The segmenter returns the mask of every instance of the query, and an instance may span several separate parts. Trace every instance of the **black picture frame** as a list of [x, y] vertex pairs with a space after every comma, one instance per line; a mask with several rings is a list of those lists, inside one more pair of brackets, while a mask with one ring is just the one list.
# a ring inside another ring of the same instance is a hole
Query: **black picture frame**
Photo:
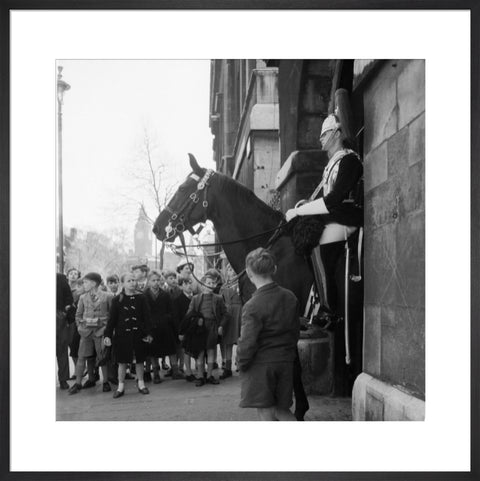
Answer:
[[[0, 171], [0, 287], [3, 298], [0, 306], [0, 480], [65, 480], [181, 480], [279, 481], [336, 480], [348, 481], [357, 480], [452, 480], [480, 480], [480, 395], [479, 351], [480, 347], [480, 295], [479, 273], [480, 269], [480, 112], [479, 97], [480, 75], [480, 2], [476, 0], [287, 0], [101, 0], [68, 1], [63, 0], [4, 0], [0, 7]], [[10, 453], [10, 389], [9, 338], [10, 334], [9, 283], [11, 265], [9, 256], [10, 242], [10, 197], [9, 182], [10, 130], [9, 126], [10, 110], [10, 22], [9, 15], [12, 10], [31, 10], [55, 9], [115, 10], [132, 9], [337, 9], [372, 10], [382, 9], [434, 10], [438, 9], [469, 10], [471, 14], [471, 470], [467, 472], [236, 472], [36, 472], [11, 472], [9, 467]]]

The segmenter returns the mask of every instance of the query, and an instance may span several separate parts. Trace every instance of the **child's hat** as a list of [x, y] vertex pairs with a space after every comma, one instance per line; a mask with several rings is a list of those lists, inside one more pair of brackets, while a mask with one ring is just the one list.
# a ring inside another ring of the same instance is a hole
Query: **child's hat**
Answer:
[[101, 275], [95, 272], [91, 272], [84, 275], [83, 279], [86, 280], [84, 279], [90, 280], [94, 282], [98, 285], [99, 285], [102, 283], [102, 279]]
[[149, 271], [149, 267], [145, 264], [138, 264], [140, 265], [136, 265], [132, 266], [132, 271], [138, 269], [139, 269], [144, 272], [148, 272]]
[[180, 272], [185, 265], [189, 265], [192, 272], [194, 271], [194, 267], [193, 263], [189, 262], [188, 262], [185, 260], [181, 260], [177, 266], [176, 269], [177, 273], [181, 273]]

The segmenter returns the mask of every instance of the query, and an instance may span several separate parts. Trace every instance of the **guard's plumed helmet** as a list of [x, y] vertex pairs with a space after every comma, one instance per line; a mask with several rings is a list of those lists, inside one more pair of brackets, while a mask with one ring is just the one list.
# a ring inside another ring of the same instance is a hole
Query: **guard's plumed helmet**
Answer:
[[323, 135], [326, 132], [331, 130], [335, 130], [340, 129], [341, 125], [338, 119], [335, 114], [331, 114], [327, 116], [322, 125], [321, 134], [319, 135]]

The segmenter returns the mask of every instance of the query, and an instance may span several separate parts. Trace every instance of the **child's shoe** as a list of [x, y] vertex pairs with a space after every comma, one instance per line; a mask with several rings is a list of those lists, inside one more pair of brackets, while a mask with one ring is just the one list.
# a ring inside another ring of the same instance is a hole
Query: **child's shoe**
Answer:
[[206, 379], [206, 383], [208, 384], [212, 384], [217, 385], [219, 384], [219, 380], [218, 380], [212, 375]]
[[108, 382], [104, 382], [106, 383], [103, 383], [103, 389], [102, 387], [103, 392], [109, 392], [111, 391], [111, 387], [109, 383]]
[[85, 389], [93, 387], [96, 385], [96, 381], [92, 380], [87, 380], [82, 386], [83, 389]]
[[200, 387], [206, 384], [206, 381], [204, 377], [203, 377], [196, 379], [195, 385], [196, 387]]
[[222, 374], [221, 374], [219, 378], [222, 379], [222, 380], [232, 376], [233, 375], [232, 370], [228, 369], [224, 369]]
[[120, 397], [124, 395], [124, 391], [120, 391], [116, 390], [113, 395], [114, 400], [115, 399]]
[[197, 380], [197, 378], [192, 374], [185, 376], [185, 380], [188, 382], [192, 382]]
[[72, 385], [68, 391], [69, 395], [77, 394], [82, 388], [82, 385], [76, 383]]
[[178, 367], [177, 366], [173, 366], [171, 370], [172, 372], [172, 379], [175, 380], [184, 379], [184, 375], [181, 373], [180, 372]]
[[138, 380], [137, 382], [137, 386], [138, 392], [145, 395], [149, 394], [149, 391], [147, 387], [140, 388], [138, 384]]
[[163, 381], [162, 380], [160, 376], [159, 373], [155, 373], [153, 379], [153, 383], [155, 384], [159, 384]]

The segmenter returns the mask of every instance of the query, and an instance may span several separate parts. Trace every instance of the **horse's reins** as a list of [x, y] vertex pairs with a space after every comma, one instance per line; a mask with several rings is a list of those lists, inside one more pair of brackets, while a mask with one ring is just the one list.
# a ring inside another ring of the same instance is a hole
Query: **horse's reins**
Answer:
[[262, 232], [251, 236], [238, 239], [237, 240], [227, 241], [220, 243], [204, 243], [192, 244], [181, 246], [184, 247], [198, 248], [207, 247], [216, 247], [226, 245], [231, 245], [264, 236], [264, 235], [278, 231], [280, 229], [288, 223], [282, 220], [278, 226], [276, 227]]
[[[281, 220], [279, 224], [276, 228], [270, 230], [254, 236], [247, 238], [249, 239], [255, 238], [265, 234], [266, 233], [274, 232], [267, 242], [265, 248], [270, 248], [276, 241], [280, 236], [279, 234], [283, 228], [287, 223]], [[233, 278], [223, 284], [223, 286], [228, 287], [235, 284], [246, 272], [246, 267], [240, 273]], [[178, 235], [181, 241], [187, 263], [193, 265], [193, 263], [189, 261], [189, 259], [187, 251], [183, 232], [180, 232]], [[208, 286], [196, 277], [192, 270], [192, 276], [197, 282], [203, 286], [211, 288]], [[247, 239], [225, 242], [224, 244], [219, 243], [213, 245], [218, 245], [238, 243], [243, 241]]]

